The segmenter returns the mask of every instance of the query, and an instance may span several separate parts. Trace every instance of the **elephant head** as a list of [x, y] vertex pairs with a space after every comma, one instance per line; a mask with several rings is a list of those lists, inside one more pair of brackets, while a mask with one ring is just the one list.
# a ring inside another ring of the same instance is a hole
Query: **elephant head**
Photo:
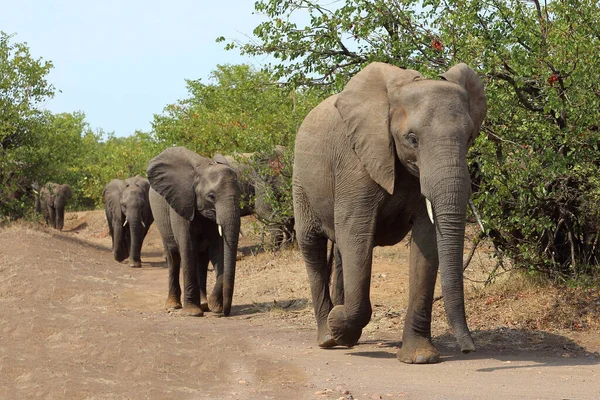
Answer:
[[173, 210], [182, 217], [189, 221], [204, 218], [217, 225], [220, 236], [221, 248], [219, 257], [223, 266], [223, 315], [229, 315], [232, 303], [235, 275], [237, 248], [240, 229], [240, 211], [239, 207], [240, 191], [235, 171], [230, 167], [199, 155], [183, 147], [173, 147], [165, 150], [150, 162], [148, 168], [148, 178], [153, 189], [165, 199]]
[[105, 203], [106, 216], [113, 243], [113, 252], [115, 260], [120, 262], [129, 257], [131, 267], [141, 267], [140, 253], [143, 241], [153, 221], [153, 218], [149, 203], [149, 190], [150, 186], [148, 180], [138, 175], [124, 180], [115, 179], [108, 183], [103, 192]]
[[234, 156], [225, 156], [221, 154], [215, 154], [213, 157], [214, 161], [220, 164], [226, 165], [230, 167], [235, 171], [240, 189], [240, 216], [246, 216], [254, 214], [254, 207], [255, 187], [251, 179], [252, 169], [250, 164], [253, 153], [241, 153]]
[[68, 200], [72, 198], [72, 192], [70, 186], [66, 184], [48, 183], [40, 190], [40, 207], [46, 219], [53, 228], [62, 230], [64, 226], [64, 215], [66, 203]]
[[482, 81], [466, 64], [458, 64], [441, 75], [442, 80], [430, 80], [413, 70], [404, 70], [387, 64], [372, 63], [352, 78], [335, 101], [335, 106], [346, 125], [347, 138], [372, 179], [389, 193], [394, 193], [396, 168], [405, 168], [419, 179], [421, 193], [436, 227], [438, 253], [446, 313], [463, 351], [475, 350], [467, 325], [465, 315], [462, 265], [466, 209], [470, 191], [470, 179], [466, 160], [467, 152], [477, 135], [486, 113], [486, 101]]

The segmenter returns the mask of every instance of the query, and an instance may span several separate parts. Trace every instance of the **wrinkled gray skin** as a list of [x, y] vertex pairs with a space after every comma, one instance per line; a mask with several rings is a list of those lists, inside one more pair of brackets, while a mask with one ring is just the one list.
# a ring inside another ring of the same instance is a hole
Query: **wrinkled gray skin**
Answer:
[[[204, 311], [221, 312], [226, 316], [230, 314], [234, 286], [237, 250], [240, 227], [239, 188], [235, 172], [230, 167], [201, 156], [183, 147], [174, 147], [167, 149], [150, 161], [148, 168], [148, 177], [151, 187], [149, 196], [152, 212], [162, 237], [169, 270], [169, 292], [165, 308], [181, 308], [181, 289], [179, 280], [180, 268], [183, 272], [184, 296], [182, 315], [202, 316]], [[207, 270], [209, 261], [215, 265], [217, 279], [212, 293], [208, 299], [206, 293]], [[222, 235], [219, 234], [218, 224], [221, 228]]]
[[[434, 289], [439, 265], [447, 317], [463, 353], [476, 350], [465, 318], [462, 264], [466, 207], [470, 192], [470, 180], [466, 160], [467, 151], [477, 135], [486, 112], [486, 103], [482, 82], [474, 72], [464, 64], [458, 64], [442, 75], [440, 80], [425, 79], [417, 71], [405, 70], [384, 63], [372, 63], [351, 79], [342, 92], [325, 100], [308, 114], [296, 137], [293, 183], [294, 209], [298, 242], [307, 267], [318, 328], [318, 344], [322, 347], [356, 344], [371, 317], [372, 310], [369, 297], [373, 246], [395, 245], [411, 230], [409, 304], [398, 359], [407, 363], [433, 363], [439, 361], [439, 353], [431, 341], [431, 314]], [[343, 282], [343, 296], [333, 287], [337, 305], [333, 306], [328, 286], [330, 278], [327, 257], [327, 238], [334, 242], [338, 251], [336, 258]], [[426, 207], [426, 198], [432, 203], [434, 225], [430, 220]]]
[[120, 262], [129, 257], [129, 267], [141, 268], [141, 260], [140, 255], [143, 241], [154, 219], [149, 205], [149, 192], [150, 186], [148, 180], [139, 175], [125, 180], [114, 179], [107, 184], [103, 191], [103, 198], [105, 202], [105, 212], [110, 234], [112, 239], [112, 249], [115, 260]]
[[49, 226], [59, 230], [62, 230], [64, 226], [64, 220], [65, 206], [67, 201], [72, 198], [72, 192], [70, 186], [66, 184], [48, 183], [40, 189], [39, 194], [36, 198], [36, 211], [41, 213], [44, 217]]
[[[241, 153], [234, 156], [224, 156], [220, 154], [214, 154], [214, 160], [220, 163], [231, 166], [236, 172], [240, 186], [241, 196], [243, 205], [240, 211], [242, 216], [254, 215], [267, 226], [267, 230], [271, 233], [272, 241], [272, 245], [277, 248], [286, 242], [292, 241], [290, 236], [294, 231], [294, 222], [293, 218], [289, 219], [283, 225], [269, 222], [273, 220], [273, 210], [270, 204], [266, 201], [267, 187], [272, 192], [276, 194], [282, 185], [281, 178], [275, 175], [271, 177], [270, 176], [268, 182], [255, 171], [253, 158], [256, 153]], [[273, 161], [280, 161], [286, 147], [277, 145], [274, 150], [274, 157], [258, 161], [259, 167], [267, 166]]]

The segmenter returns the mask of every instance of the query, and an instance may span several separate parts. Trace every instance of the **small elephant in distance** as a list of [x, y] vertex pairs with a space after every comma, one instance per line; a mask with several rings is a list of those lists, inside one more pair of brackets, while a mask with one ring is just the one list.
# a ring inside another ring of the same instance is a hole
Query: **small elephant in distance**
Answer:
[[[467, 166], [467, 152], [478, 134], [487, 110], [483, 82], [466, 64], [455, 65], [436, 79], [427, 79], [418, 72], [375, 61], [350, 79], [343, 91], [324, 100], [307, 115], [296, 135], [293, 178], [293, 197], [298, 243], [307, 268], [316, 320], [318, 345], [323, 348], [355, 345], [371, 318], [370, 285], [374, 246], [393, 246], [411, 232], [411, 245], [409, 267], [409, 301], [398, 360], [407, 363], [434, 363], [440, 361], [440, 354], [431, 341], [432, 301], [439, 266], [447, 318], [461, 349], [464, 353], [476, 350], [466, 320], [462, 269], [466, 210], [470, 192], [470, 178]], [[327, 257], [327, 240], [335, 243], [334, 295], [329, 294], [333, 260]]]
[[36, 212], [40, 212], [44, 217], [48, 225], [55, 229], [62, 230], [64, 226], [64, 218], [66, 202], [72, 198], [72, 191], [69, 185], [65, 184], [60, 184], [49, 182], [39, 190], [39, 194], [36, 198], [36, 205], [35, 203]]
[[[184, 298], [182, 314], [190, 316], [202, 316], [204, 311], [221, 312], [226, 316], [230, 315], [234, 286], [237, 250], [240, 228], [240, 190], [235, 171], [230, 167], [199, 155], [183, 147], [172, 147], [165, 150], [149, 162], [147, 173], [151, 188], [149, 194], [151, 208], [158, 228], [161, 234], [169, 271], [169, 291], [165, 308], [182, 308], [181, 297], [182, 292], [179, 279], [181, 268], [183, 274]], [[216, 282], [212, 293], [208, 299], [206, 291], [208, 265], [209, 261], [215, 266]]]
[[102, 195], [105, 202], [105, 212], [110, 234], [112, 239], [112, 249], [115, 260], [120, 262], [129, 257], [129, 267], [141, 268], [141, 248], [148, 231], [154, 220], [149, 203], [149, 193], [150, 185], [147, 179], [138, 175], [124, 180], [114, 179], [109, 182], [104, 189]]

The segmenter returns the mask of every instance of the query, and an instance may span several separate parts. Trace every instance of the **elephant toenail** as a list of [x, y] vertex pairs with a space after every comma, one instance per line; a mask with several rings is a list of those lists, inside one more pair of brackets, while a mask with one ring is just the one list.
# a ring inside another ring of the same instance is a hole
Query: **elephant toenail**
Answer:
[[406, 356], [403, 360], [403, 362], [408, 364], [412, 364], [413, 362], [412, 358], [407, 356], [407, 358]]
[[434, 354], [429, 357], [429, 363], [438, 363], [439, 361], [439, 357], [436, 355]]
[[415, 363], [419, 364], [423, 364], [427, 362], [425, 356], [421, 355], [418, 355], [415, 359]]

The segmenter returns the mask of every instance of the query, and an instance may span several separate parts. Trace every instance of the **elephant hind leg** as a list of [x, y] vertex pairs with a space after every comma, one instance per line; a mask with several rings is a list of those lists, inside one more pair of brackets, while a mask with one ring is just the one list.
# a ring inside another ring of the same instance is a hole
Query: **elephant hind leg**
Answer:
[[181, 257], [177, 249], [175, 248], [170, 248], [164, 243], [164, 248], [168, 266], [169, 286], [168, 296], [165, 305], [165, 309], [178, 309], [182, 308], [181, 297], [181, 288], [179, 280]]

